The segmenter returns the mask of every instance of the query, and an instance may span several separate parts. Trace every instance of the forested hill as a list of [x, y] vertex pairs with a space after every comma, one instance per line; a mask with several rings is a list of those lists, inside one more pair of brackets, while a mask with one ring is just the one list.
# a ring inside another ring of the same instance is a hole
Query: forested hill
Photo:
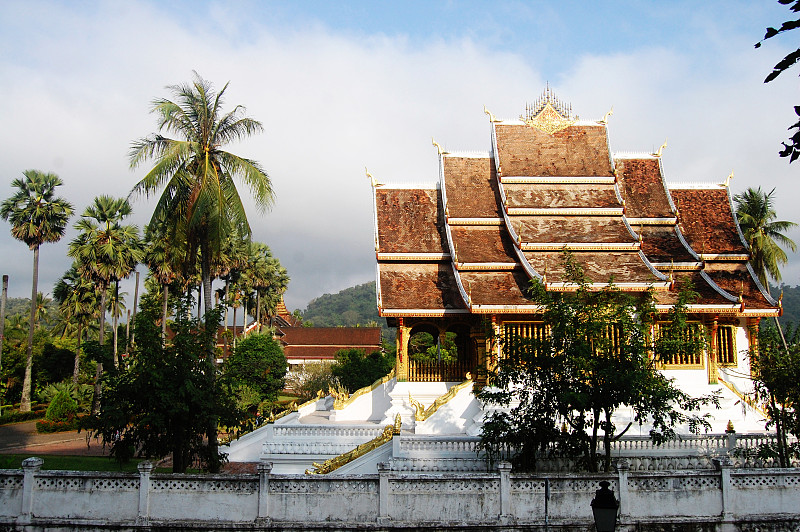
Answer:
[[376, 325], [386, 328], [386, 320], [378, 315], [376, 300], [376, 286], [375, 281], [345, 289], [335, 294], [325, 294], [310, 301], [306, 309], [301, 312], [304, 323], [312, 322], [313, 326], [320, 327], [368, 325]]
[[779, 288], [772, 286], [771, 291], [772, 295], [776, 298], [780, 297], [781, 290], [783, 293], [783, 297], [782, 301], [783, 307], [783, 314], [779, 321], [784, 325], [791, 323], [797, 325], [800, 320], [800, 286], [791, 287], [787, 285], [784, 285]]

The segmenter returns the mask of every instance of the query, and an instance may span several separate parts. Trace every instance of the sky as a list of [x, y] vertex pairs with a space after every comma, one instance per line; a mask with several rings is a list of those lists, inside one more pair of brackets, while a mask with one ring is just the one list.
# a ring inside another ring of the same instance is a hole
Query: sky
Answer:
[[[11, 182], [29, 168], [56, 173], [65, 182], [58, 192], [75, 205], [76, 217], [98, 194], [125, 197], [150, 168], [129, 168], [130, 143], [157, 130], [151, 100], [171, 95], [167, 86], [191, 81], [194, 71], [220, 88], [229, 82], [225, 95], [228, 108], [240, 104], [265, 127], [263, 133], [227, 147], [233, 153], [258, 160], [270, 175], [276, 198], [272, 210], [261, 213], [245, 198], [254, 240], [268, 244], [292, 277], [285, 299], [289, 309], [303, 309], [312, 298], [375, 279], [372, 194], [365, 168], [381, 183], [434, 183], [438, 178], [438, 157], [432, 138], [449, 151], [489, 151], [490, 129], [484, 105], [498, 118], [514, 119], [549, 86], [583, 119], [599, 119], [612, 108], [608, 138], [614, 152], [652, 152], [667, 139], [662, 162], [668, 182], [721, 182], [732, 172], [732, 193], [759, 186], [772, 191], [779, 219], [800, 222], [799, 162], [792, 165], [777, 155], [798, 104], [798, 68], [765, 85], [762, 81], [779, 59], [797, 47], [798, 31], [779, 36], [754, 49], [767, 26], [776, 26], [793, 15], [776, 1], [728, 0], [652, 2], [443, 1], [439, 2], [213, 1], [0, 1], [0, 200], [13, 195]], [[9, 223], [0, 220], [0, 272], [10, 276], [9, 297], [30, 297], [32, 252], [11, 237]], [[39, 289], [46, 294], [71, 263], [65, 250], [77, 233], [71, 227], [61, 242], [41, 247]], [[152, 212], [153, 198], [134, 197], [131, 222], [143, 227]], [[800, 255], [795, 253], [783, 270], [785, 284], [800, 285]], [[788, 232], [800, 244], [800, 229]]]

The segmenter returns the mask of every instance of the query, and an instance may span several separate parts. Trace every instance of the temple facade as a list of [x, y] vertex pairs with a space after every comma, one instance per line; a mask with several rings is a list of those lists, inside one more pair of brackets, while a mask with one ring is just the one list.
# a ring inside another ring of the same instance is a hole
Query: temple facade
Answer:
[[[462, 381], [470, 371], [477, 386], [484, 385], [499, 348], [490, 336], [542, 334], [541, 309], [527, 296], [532, 278], [540, 280], [549, 291], [569, 291], [578, 288], [564, 277], [563, 254], [567, 249], [584, 270], [593, 288], [607, 287], [610, 280], [625, 293], [653, 290], [657, 311], [666, 317], [684, 283], [690, 282], [700, 298], [689, 306], [690, 319], [707, 330], [710, 345], [706, 352], [678, 360], [663, 361], [661, 368], [679, 378], [726, 386], [739, 395], [750, 392], [748, 350], [756, 340], [760, 318], [780, 315], [780, 305], [758, 281], [748, 262], [749, 250], [734, 216], [728, 178], [719, 184], [667, 184], [661, 162], [663, 145], [656, 153], [612, 153], [608, 140], [607, 120], [581, 121], [548, 90], [516, 120], [500, 120], [487, 111], [491, 132], [488, 152], [448, 152], [435, 143], [439, 154], [439, 182], [434, 186], [397, 186], [373, 181], [378, 312], [397, 328], [397, 380], [402, 381]], [[415, 356], [420, 332], [430, 334], [438, 346], [449, 337], [457, 346], [457, 360]]]

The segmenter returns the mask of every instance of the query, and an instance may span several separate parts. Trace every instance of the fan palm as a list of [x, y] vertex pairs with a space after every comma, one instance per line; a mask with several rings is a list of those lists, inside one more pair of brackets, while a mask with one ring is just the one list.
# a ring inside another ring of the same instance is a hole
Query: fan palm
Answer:
[[250, 301], [252, 307], [251, 311], [260, 327], [262, 308], [270, 317], [274, 314], [289, 281], [289, 277], [287, 271], [280, 263], [278, 259], [273, 257], [268, 246], [262, 243], [254, 242], [251, 246], [245, 277], [246, 285], [255, 291], [255, 302]]
[[[128, 276], [141, 260], [143, 255], [138, 235], [138, 228], [134, 225], [122, 225], [121, 220], [133, 212], [129, 203], [126, 199], [117, 199], [107, 196], [97, 196], [92, 204], [88, 206], [75, 226], [80, 233], [70, 244], [68, 254], [79, 263], [79, 272], [92, 280], [100, 294], [99, 317], [100, 326], [99, 337], [100, 346], [104, 345], [106, 297], [109, 286]], [[99, 397], [99, 381], [103, 371], [102, 362], [98, 362], [96, 369], [95, 396]], [[97, 411], [98, 405], [96, 400], [92, 410]], [[113, 361], [118, 364], [116, 356]]]
[[158, 130], [174, 134], [179, 138], [173, 139], [157, 133], [133, 142], [130, 152], [130, 162], [133, 169], [151, 158], [156, 164], [144, 178], [133, 187], [132, 194], [152, 195], [163, 188], [153, 215], [155, 221], [160, 215], [173, 222], [173, 237], [182, 234], [189, 249], [188, 260], [199, 251], [200, 255], [204, 305], [206, 313], [211, 307], [211, 274], [214, 257], [218, 254], [225, 236], [233, 227], [242, 226], [244, 236], [249, 238], [250, 230], [245, 211], [234, 181], [238, 178], [247, 185], [258, 208], [265, 211], [273, 202], [273, 193], [269, 177], [256, 161], [237, 156], [222, 149], [228, 143], [248, 137], [263, 130], [261, 123], [245, 116], [243, 106], [236, 106], [231, 112], [223, 113], [222, 106], [227, 83], [217, 94], [210, 83], [196, 74], [192, 84], [168, 86], [175, 100], [160, 98], [153, 102], [152, 111], [158, 115]]
[[787, 221], [776, 221], [776, 212], [773, 205], [773, 196], [775, 189], [766, 194], [760, 187], [756, 189], [748, 188], [745, 192], [735, 195], [733, 199], [736, 205], [736, 216], [746, 241], [750, 248], [751, 257], [750, 262], [758, 278], [764, 287], [768, 289], [768, 277], [777, 282], [781, 282], [780, 266], [787, 262], [787, 256], [782, 246], [796, 252], [796, 244], [783, 233], [798, 224]]
[[12, 236], [28, 245], [33, 252], [33, 274], [27, 355], [20, 410], [30, 411], [32, 368], [32, 351], [38, 289], [39, 249], [42, 244], [48, 242], [56, 242], [63, 237], [69, 218], [72, 213], [72, 205], [63, 198], [55, 196], [55, 189], [64, 183], [55, 174], [42, 172], [35, 170], [28, 170], [24, 172], [25, 179], [14, 179], [12, 185], [18, 191], [0, 205], [0, 217], [10, 222]]
[[73, 373], [73, 382], [77, 383], [79, 372], [80, 352], [84, 329], [88, 327], [89, 321], [96, 315], [98, 307], [97, 294], [94, 284], [79, 272], [79, 265], [76, 261], [56, 283], [52, 294], [59, 305], [63, 324], [63, 334], [66, 334], [69, 324], [74, 323], [76, 327], [76, 333], [78, 348], [76, 352]]

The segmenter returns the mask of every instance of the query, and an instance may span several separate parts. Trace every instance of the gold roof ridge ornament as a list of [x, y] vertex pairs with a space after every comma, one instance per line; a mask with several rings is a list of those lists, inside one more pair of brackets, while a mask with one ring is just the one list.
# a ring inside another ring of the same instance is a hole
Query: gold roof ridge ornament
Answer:
[[728, 188], [731, 180], [734, 176], [734, 171], [732, 170], [725, 180], [723, 184], [724, 187]]
[[550, 135], [573, 125], [577, 122], [578, 117], [572, 117], [572, 109], [570, 104], [565, 104], [558, 99], [550, 88], [548, 83], [545, 90], [539, 98], [532, 104], [526, 104], [525, 113], [519, 117], [527, 126], [536, 128]]
[[449, 153], [449, 152], [442, 148], [440, 144], [436, 142], [434, 138], [431, 138], [432, 144], [432, 145], [436, 147], [438, 154], [438, 155], [442, 156], [441, 155]]
[[366, 166], [365, 168], [365, 172], [366, 176], [370, 181], [371, 185], [373, 188], [377, 188], [382, 186], [385, 184], [377, 182], [376, 180], [368, 170]]
[[667, 139], [665, 139], [664, 143], [660, 146], [658, 150], [654, 153], [652, 155], [658, 158], [662, 157], [663, 148], [664, 150], [667, 146]]
[[493, 123], [498, 121], [494, 115], [487, 109], [486, 105], [484, 105], [483, 110], [486, 115], [488, 115], [490, 122], [492, 122]]
[[604, 116], [599, 122], [602, 124], [608, 124], [609, 117], [613, 115], [613, 105], [611, 108]]

